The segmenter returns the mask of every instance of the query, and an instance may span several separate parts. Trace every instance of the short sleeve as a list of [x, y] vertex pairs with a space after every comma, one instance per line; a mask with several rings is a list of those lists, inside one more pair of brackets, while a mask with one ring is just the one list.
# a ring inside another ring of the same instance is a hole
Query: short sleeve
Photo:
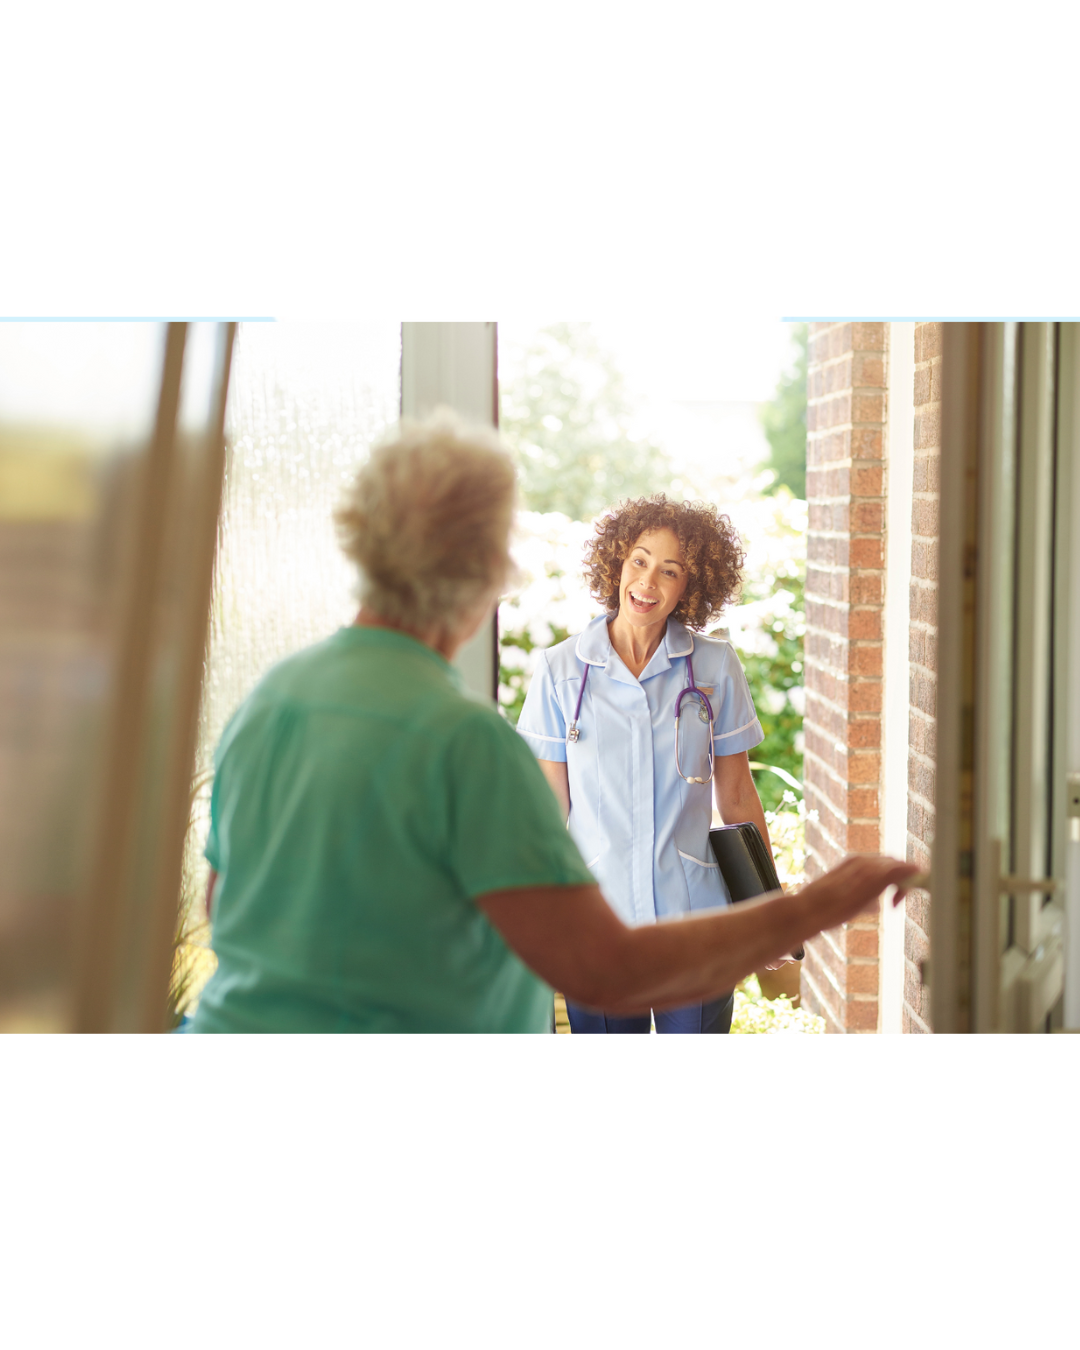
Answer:
[[558, 762], [566, 762], [566, 720], [558, 699], [546, 652], [541, 655], [531, 680], [524, 705], [516, 727], [536, 759]]
[[728, 646], [717, 690], [719, 706], [714, 708], [714, 751], [717, 756], [725, 756], [744, 752], [764, 741], [764, 733], [756, 712], [745, 674], [734, 648]]
[[449, 809], [447, 863], [458, 884], [470, 898], [493, 891], [526, 886], [594, 884], [594, 880], [566, 828], [554, 794], [524, 742], [501, 717], [479, 708], [449, 739], [442, 768]]

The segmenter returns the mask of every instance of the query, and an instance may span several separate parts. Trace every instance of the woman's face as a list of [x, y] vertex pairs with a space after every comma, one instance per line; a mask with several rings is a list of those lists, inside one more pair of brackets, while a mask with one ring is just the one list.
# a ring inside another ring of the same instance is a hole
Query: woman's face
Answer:
[[638, 629], [664, 624], [685, 593], [689, 579], [678, 538], [671, 529], [663, 528], [640, 535], [622, 567], [619, 592], [620, 600], [619, 617]]

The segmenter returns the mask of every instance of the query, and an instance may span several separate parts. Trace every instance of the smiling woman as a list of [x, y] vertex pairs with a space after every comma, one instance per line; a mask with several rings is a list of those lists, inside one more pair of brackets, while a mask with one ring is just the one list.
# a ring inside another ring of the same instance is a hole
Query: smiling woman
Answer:
[[[708, 845], [713, 795], [724, 823], [754, 822], [767, 842], [768, 830], [746, 753], [764, 737], [739, 661], [730, 644], [699, 633], [738, 593], [743, 545], [729, 520], [708, 503], [671, 501], [661, 495], [624, 503], [600, 517], [585, 550], [585, 573], [593, 595], [607, 610], [580, 634], [546, 650], [534, 675], [518, 725], [560, 802], [571, 832], [613, 909], [630, 925], [647, 925], [665, 917], [725, 906], [729, 899]], [[659, 1032], [727, 1032], [731, 1023], [732, 999], [724, 995], [711, 1001], [654, 1013]], [[568, 1014], [573, 1032], [649, 1032], [649, 1013], [613, 1018], [569, 1003]]]
[[679, 549], [678, 558], [667, 558], [669, 569], [676, 562], [686, 577], [687, 585], [670, 612], [675, 619], [697, 629], [703, 628], [733, 600], [739, 588], [744, 557], [741, 541], [730, 520], [710, 504], [701, 502], [672, 502], [660, 493], [652, 497], [629, 501], [598, 519], [594, 538], [588, 544], [585, 559], [585, 577], [593, 593], [611, 615], [620, 611], [625, 568], [629, 564], [634, 546], [647, 532], [662, 530], [676, 535]]

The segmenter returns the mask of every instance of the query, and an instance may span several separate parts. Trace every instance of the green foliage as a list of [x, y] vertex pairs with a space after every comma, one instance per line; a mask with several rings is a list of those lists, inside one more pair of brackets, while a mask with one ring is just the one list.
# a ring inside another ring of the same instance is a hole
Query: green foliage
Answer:
[[[783, 585], [795, 595], [790, 614], [776, 617], [772, 620], [774, 653], [740, 650], [740, 657], [765, 738], [751, 753], [750, 759], [785, 770], [801, 782], [803, 777], [802, 728], [802, 704], [804, 639], [803, 634], [803, 578], [788, 578]], [[778, 810], [785, 790], [784, 781], [773, 773], [757, 772], [754, 779], [766, 811]]]
[[558, 323], [538, 332], [518, 366], [518, 373], [501, 386], [500, 431], [516, 455], [524, 505], [535, 512], [561, 512], [573, 520], [588, 521], [619, 499], [651, 494], [670, 480], [672, 472], [666, 452], [632, 432], [633, 410], [621, 376], [609, 355], [602, 350], [587, 323]]
[[793, 1008], [790, 998], [783, 995], [774, 1000], [767, 1000], [762, 996], [756, 976], [750, 976], [735, 989], [733, 1018], [730, 1030], [732, 1034], [824, 1034], [824, 1019], [801, 1008]]
[[807, 367], [808, 359], [808, 324], [798, 324], [793, 327], [792, 337], [796, 350], [794, 367], [782, 375], [772, 400], [760, 409], [760, 419], [771, 449], [768, 465], [776, 475], [775, 481], [767, 491], [774, 492], [783, 485], [800, 501], [806, 498]]
[[527, 626], [510, 630], [500, 629], [499, 700], [500, 708], [507, 720], [515, 727], [523, 707], [531, 677], [532, 661], [528, 659], [534, 651], [544, 650], [565, 640], [570, 634], [568, 629], [552, 624], [550, 628], [551, 638], [542, 642], [535, 641]]

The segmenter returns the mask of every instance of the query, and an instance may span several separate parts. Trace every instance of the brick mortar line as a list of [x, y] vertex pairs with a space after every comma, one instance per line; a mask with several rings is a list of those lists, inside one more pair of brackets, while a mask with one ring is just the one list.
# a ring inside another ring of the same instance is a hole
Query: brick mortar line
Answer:
[[[846, 686], [856, 683], [863, 684], [874, 682], [881, 683], [884, 677], [880, 675], [870, 675], [857, 672], [853, 673], [843, 667], [826, 665], [820, 662], [815, 662], [815, 669], [821, 673], [828, 675], [841, 685]], [[813, 690], [820, 697], [828, 698], [819, 694], [818, 689]], [[869, 648], [863, 648], [860, 650], [869, 650]], [[858, 710], [852, 710], [853, 714]]]
[[[846, 348], [843, 353], [835, 356], [826, 357], [819, 361], [811, 362], [816, 369], [824, 370], [829, 368], [856, 356], [870, 357], [876, 359], [882, 359], [887, 355], [886, 351], [870, 348]], [[838, 330], [834, 328], [811, 336], [809, 340], [813, 341]], [[941, 361], [941, 356], [927, 358], [926, 364], [933, 361]]]
[[[850, 431], [876, 431], [885, 429], [886, 422], [874, 420], [847, 420], [816, 427], [808, 432], [807, 443], [811, 446], [824, 442], [829, 436]], [[865, 457], [846, 455], [807, 466], [812, 468], [835, 467], [846, 464], [885, 464], [884, 456]], [[807, 406], [809, 412], [818, 410], [827, 405], [825, 400], [810, 400]]]
[[850, 708], [850, 695], [853, 688], [861, 688], [872, 683], [881, 683], [883, 677], [848, 673], [842, 669], [815, 664], [815, 674], [826, 676], [837, 692], [831, 696], [823, 692], [819, 685], [804, 685], [807, 691], [807, 698], [812, 692], [816, 701], [815, 706], [824, 705], [849, 714], [852, 719], [872, 715], [868, 710]]
[[[878, 713], [855, 713], [841, 709], [837, 709], [837, 711], [844, 711], [844, 719], [849, 726], [855, 725], [858, 722], [878, 722], [882, 721], [882, 714]], [[812, 721], [808, 712], [806, 716], [806, 721]], [[868, 749], [867, 745], [863, 745], [862, 749]], [[820, 702], [826, 702], [824, 698]], [[829, 732], [831, 737], [833, 732]]]
[[[834, 1001], [823, 996], [822, 980], [815, 976], [814, 968], [806, 968], [806, 976], [814, 986], [818, 996], [822, 1003], [831, 1003]], [[837, 995], [837, 989], [832, 980], [828, 979], [829, 969], [818, 960], [816, 964], [818, 971], [825, 972], [826, 977], [825, 984], [831, 995]], [[842, 1003], [842, 994], [840, 997]]]
[[905, 999], [903, 1006], [909, 1012], [912, 1021], [916, 1022], [925, 1033], [932, 1034], [932, 1028], [926, 1023], [922, 1019]]
[[833, 1008], [831, 999], [826, 998], [822, 989], [807, 970], [805, 977], [810, 988], [819, 1006], [828, 1009], [831, 1020], [838, 1026], [842, 1026], [837, 1010]]
[[[815, 807], [818, 812], [818, 818], [813, 822], [815, 827], [831, 844], [835, 844], [839, 850], [846, 847], [830, 833], [828, 823], [822, 820], [820, 811]], [[829, 799], [819, 796], [814, 800], [820, 802], [822, 806], [828, 807]], [[840, 825], [845, 825], [844, 819], [839, 818], [834, 811], [830, 811], [829, 815], [834, 815]]]
[[[879, 491], [856, 491], [849, 485], [848, 489], [825, 497], [815, 496], [814, 500], [815, 504], [833, 508], [871, 503], [880, 505], [885, 501], [886, 493]], [[819, 465], [812, 464], [808, 466], [809, 471], [821, 470], [844, 469], [850, 472], [853, 467], [850, 463], [831, 462]], [[865, 466], [885, 470], [885, 463], [871, 463], [861, 460], [856, 462], [859, 467]], [[808, 526], [810, 534], [826, 532], [832, 528], [829, 526]]]
[[819, 811], [819, 819], [813, 822], [817, 830], [828, 836], [830, 828], [828, 824], [820, 818], [822, 811], [826, 812], [829, 818], [843, 824], [842, 813], [836, 811], [829, 796], [822, 792], [812, 784], [807, 784], [816, 788], [811, 797], [817, 805], [816, 807]]
[[[881, 430], [886, 426], [886, 422], [874, 419], [846, 420], [842, 422], [831, 423], [821, 426], [816, 426], [808, 434], [808, 444], [814, 444], [825, 440], [829, 435], [850, 430]], [[841, 396], [837, 395], [832, 397], [809, 400], [807, 405], [808, 413], [827, 407], [829, 403]], [[881, 463], [885, 461], [880, 457], [863, 461], [859, 456], [849, 456], [825, 462], [831, 465], [854, 462]], [[880, 392], [870, 386], [861, 386], [853, 392]], [[811, 467], [821, 467], [819, 464]]]
[[835, 931], [845, 931], [843, 925], [840, 925], [839, 930], [833, 929], [821, 931], [817, 936], [822, 939], [838, 958], [843, 962], [845, 955], [838, 943], [830, 934]]
[[[820, 729], [821, 733], [833, 744], [838, 744], [835, 736], [826, 729], [823, 723], [819, 723], [813, 718], [807, 715], [804, 719], [804, 724], [809, 723], [814, 729]], [[817, 749], [807, 748], [804, 754], [831, 768], [831, 765]], [[853, 717], [844, 717], [845, 730], [850, 730], [855, 724]]]
[[834, 991], [838, 1000], [842, 1003], [847, 997], [846, 992], [841, 991], [832, 974], [828, 967], [821, 963], [818, 967], [823, 973], [829, 985]]
[[[876, 602], [862, 601], [849, 601], [849, 599], [831, 599], [826, 595], [814, 594], [814, 602], [826, 607], [830, 614], [876, 614], [878, 610], [884, 609], [884, 605], [880, 605]], [[806, 632], [823, 633], [832, 633], [832, 628], [825, 628], [811, 618], [806, 627]]]
[[848, 856], [848, 850], [844, 844], [842, 844], [833, 838], [832, 834], [825, 834], [825, 842], [829, 845], [832, 852], [837, 853], [842, 857]]
[[[873, 785], [868, 783], [857, 783], [848, 778], [844, 778], [829, 764], [818, 755], [813, 755], [814, 764], [819, 764], [825, 771], [827, 776], [841, 787], [868, 787]], [[811, 751], [806, 751], [807, 758], [811, 755]], [[874, 751], [875, 755], [880, 752]]]

